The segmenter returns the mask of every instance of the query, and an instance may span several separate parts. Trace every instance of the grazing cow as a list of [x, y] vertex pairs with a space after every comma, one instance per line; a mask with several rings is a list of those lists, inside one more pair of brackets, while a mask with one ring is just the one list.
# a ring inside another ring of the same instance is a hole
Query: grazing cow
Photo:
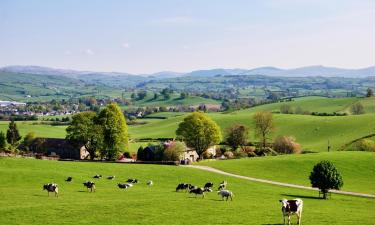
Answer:
[[298, 219], [297, 224], [299, 224], [301, 223], [301, 219], [303, 206], [303, 202], [301, 199], [297, 199], [291, 200], [281, 199], [283, 200], [278, 200], [281, 202], [282, 206], [283, 220], [284, 218], [284, 225], [286, 224], [285, 217], [288, 217], [288, 224], [290, 225], [290, 219], [291, 215], [296, 214]]
[[207, 193], [207, 190], [203, 188], [194, 188], [196, 189], [192, 189], [188, 192], [190, 193], [194, 193], [196, 195], [194, 196], [201, 195], [202, 195], [202, 197], [203, 199], [205, 195], [204, 194], [206, 191]]
[[222, 190], [226, 189], [227, 183], [226, 181], [222, 181], [219, 185], [219, 186], [218, 190]]
[[115, 179], [115, 176], [108, 176], [107, 179], [111, 180]]
[[58, 197], [58, 185], [54, 183], [49, 183], [44, 185], [43, 186], [43, 190], [47, 190], [48, 195], [49, 197], [49, 192], [53, 192], [55, 193], [55, 197]]
[[211, 182], [207, 182], [209, 183], [206, 183], [204, 187], [205, 189], [208, 188], [212, 188], [213, 187], [213, 183]]
[[193, 185], [189, 184], [188, 183], [189, 187], [188, 188], [189, 190], [198, 189], [198, 186]]
[[176, 192], [180, 190], [185, 190], [186, 191], [193, 185], [185, 183], [180, 183], [176, 188]]
[[119, 183], [118, 186], [120, 189], [125, 189], [129, 188], [133, 186], [132, 184], [123, 183]]
[[88, 181], [82, 184], [87, 188], [87, 190], [88, 192], [90, 188], [90, 192], [94, 192], [93, 191], [95, 192], [96, 186], [95, 188], [95, 183], [91, 181]]
[[129, 179], [125, 182], [132, 183], [138, 183], [140, 182], [136, 179]]
[[221, 195], [223, 201], [225, 197], [227, 202], [228, 198], [230, 198], [232, 202], [233, 199], [231, 199], [235, 196], [234, 195], [231, 191], [227, 190], [220, 190], [219, 192], [218, 190], [218, 195]]
[[154, 185], [153, 184], [153, 182], [154, 181], [151, 180], [147, 181], [147, 185], [150, 186]]
[[65, 181], [67, 182], [71, 182], [72, 181], [72, 177], [68, 177]]
[[98, 179], [102, 178], [102, 175], [98, 174], [92, 177]]

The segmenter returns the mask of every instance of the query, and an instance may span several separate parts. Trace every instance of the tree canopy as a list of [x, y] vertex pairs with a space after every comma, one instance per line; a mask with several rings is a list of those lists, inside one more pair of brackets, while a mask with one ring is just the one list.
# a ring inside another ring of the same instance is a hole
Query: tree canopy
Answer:
[[255, 125], [255, 135], [261, 139], [262, 147], [263, 148], [265, 148], [267, 144], [267, 138], [268, 140], [270, 134], [274, 131], [275, 127], [273, 121], [272, 113], [270, 112], [257, 112], [253, 117]]
[[103, 138], [104, 136], [103, 146], [106, 150], [106, 154], [108, 159], [116, 159], [118, 155], [128, 147], [128, 131], [127, 126], [124, 115], [118, 105], [113, 102], [105, 107], [99, 114], [98, 119], [99, 124], [103, 127]]
[[8, 143], [13, 146], [16, 146], [21, 139], [22, 138], [19, 133], [19, 131], [15, 122], [13, 121], [12, 120], [9, 124], [9, 126], [6, 134], [6, 138]]
[[343, 181], [342, 177], [333, 164], [329, 161], [324, 160], [315, 165], [309, 177], [310, 180], [313, 188], [314, 187], [319, 188], [323, 194], [323, 198], [326, 199], [329, 189], [334, 189], [339, 190], [343, 185]]
[[200, 112], [192, 112], [189, 116], [185, 117], [184, 121], [180, 123], [176, 132], [177, 136], [184, 140], [188, 147], [194, 148], [201, 157], [203, 152], [207, 150], [211, 146], [220, 143], [222, 137], [220, 128], [211, 118], [207, 117], [204, 113]]
[[242, 146], [246, 145], [248, 137], [248, 129], [246, 126], [239, 124], [235, 124], [227, 129], [226, 140], [227, 144], [234, 150], [236, 150], [239, 146], [243, 147]]

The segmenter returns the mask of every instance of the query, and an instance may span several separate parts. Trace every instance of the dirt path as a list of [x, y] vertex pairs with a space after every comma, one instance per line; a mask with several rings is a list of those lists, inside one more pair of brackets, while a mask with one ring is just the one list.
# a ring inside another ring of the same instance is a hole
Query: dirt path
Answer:
[[[310, 190], [314, 190], [319, 191], [317, 190], [319, 189], [306, 186], [291, 184], [273, 181], [264, 179], [260, 179], [251, 177], [234, 174], [230, 173], [210, 167], [207, 166], [189, 165], [188, 165], [182, 167], [186, 167], [193, 168], [203, 170], [220, 174], [224, 175], [252, 181], [270, 184], [281, 186], [296, 188]], [[333, 193], [347, 195], [363, 197], [375, 198], [375, 194], [369, 194], [344, 191], [332, 190], [329, 192]]]

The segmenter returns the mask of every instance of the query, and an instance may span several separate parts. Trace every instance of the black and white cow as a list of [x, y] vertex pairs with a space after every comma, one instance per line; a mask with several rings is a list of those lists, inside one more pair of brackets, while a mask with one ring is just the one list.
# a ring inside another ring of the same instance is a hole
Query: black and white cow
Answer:
[[115, 176], [108, 176], [107, 179], [111, 180], [115, 179]]
[[93, 191], [95, 192], [96, 186], [95, 188], [95, 183], [91, 181], [88, 181], [82, 184], [87, 188], [87, 190], [88, 192], [90, 188], [90, 192], [94, 192]]
[[129, 188], [133, 186], [132, 184], [124, 183], [119, 183], [118, 186], [120, 189], [125, 189]]
[[209, 189], [201, 188], [200, 187], [198, 188], [190, 189], [189, 193], [195, 194], [195, 196], [200, 195], [202, 195], [202, 199], [203, 198], [205, 197], [204, 193], [207, 192], [209, 192], [207, 191], [211, 189], [207, 188]]
[[282, 206], [282, 210], [284, 222], [284, 225], [286, 224], [285, 216], [286, 217], [288, 217], [288, 225], [290, 225], [290, 219], [291, 215], [296, 214], [297, 216], [298, 221], [297, 224], [301, 224], [301, 219], [303, 206], [303, 202], [301, 199], [297, 199], [291, 200], [281, 199], [283, 200], [278, 200], [281, 202]]
[[227, 202], [229, 197], [230, 198], [232, 202], [234, 195], [231, 191], [227, 190], [220, 190], [219, 192], [218, 190], [218, 195], [221, 195], [223, 201], [225, 197], [226, 199]]
[[43, 186], [43, 190], [47, 190], [48, 195], [49, 197], [49, 192], [53, 192], [55, 193], [55, 197], [58, 197], [58, 185], [54, 183], [49, 183], [44, 185]]
[[98, 179], [102, 178], [102, 175], [98, 174], [92, 177]]
[[72, 177], [66, 177], [68, 178], [64, 181], [68, 182], [71, 182], [72, 181]]
[[179, 184], [178, 184], [176, 188], [176, 192], [182, 190], [183, 190], [187, 191], [191, 185], [186, 183], [181, 183]]
[[226, 189], [227, 185], [227, 181], [222, 181], [219, 185], [218, 190], [222, 190]]
[[205, 189], [212, 188], [214, 184], [211, 182], [207, 182], [209, 183], [206, 183], [204, 187]]
[[132, 183], [138, 183], [140, 182], [136, 179], [131, 179], [133, 178], [129, 179], [125, 182]]

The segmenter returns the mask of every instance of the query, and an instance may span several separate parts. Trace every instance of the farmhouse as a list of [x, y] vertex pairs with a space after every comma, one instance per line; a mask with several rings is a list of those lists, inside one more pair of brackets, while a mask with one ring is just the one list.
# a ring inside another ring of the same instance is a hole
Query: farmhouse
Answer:
[[37, 153], [44, 153], [48, 155], [49, 156], [57, 156], [61, 159], [75, 159], [79, 160], [81, 159], [85, 159], [90, 155], [87, 151], [84, 146], [80, 147], [76, 147], [70, 144], [69, 142], [64, 139], [56, 138], [35, 138], [31, 145], [30, 146], [30, 151]]

